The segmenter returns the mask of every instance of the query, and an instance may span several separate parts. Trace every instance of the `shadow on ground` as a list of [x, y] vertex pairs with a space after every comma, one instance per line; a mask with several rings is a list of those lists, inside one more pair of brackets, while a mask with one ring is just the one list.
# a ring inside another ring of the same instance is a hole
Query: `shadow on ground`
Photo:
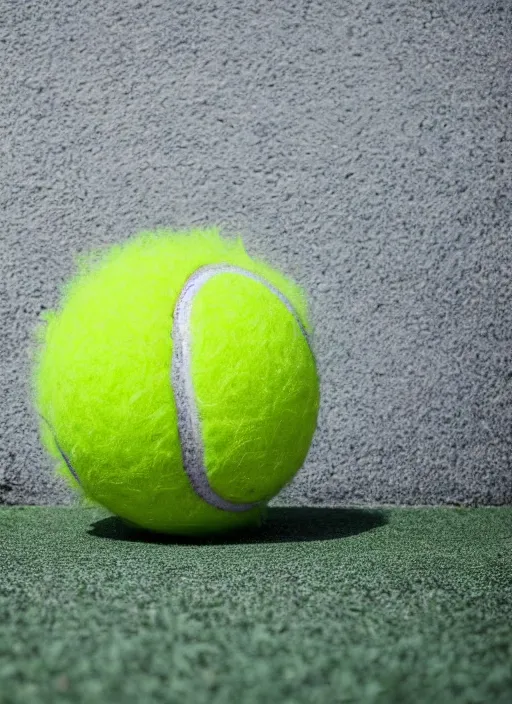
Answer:
[[96, 537], [114, 540], [176, 544], [231, 544], [289, 542], [341, 539], [368, 531], [384, 525], [387, 521], [385, 513], [380, 510], [349, 508], [279, 507], [271, 507], [263, 527], [233, 533], [199, 538], [193, 537], [185, 537], [154, 533], [129, 526], [117, 517], [108, 517], [92, 524], [89, 534]]

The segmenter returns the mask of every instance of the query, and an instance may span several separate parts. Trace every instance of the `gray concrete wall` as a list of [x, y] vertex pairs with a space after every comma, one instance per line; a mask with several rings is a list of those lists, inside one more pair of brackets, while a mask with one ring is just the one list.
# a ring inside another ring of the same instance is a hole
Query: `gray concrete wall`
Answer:
[[421, 503], [512, 503], [512, 297], [511, 116], [512, 14], [509, 0], [296, 1], [60, 0], [45, 3], [0, 0], [0, 128], [1, 132], [0, 337], [0, 503], [46, 503], [71, 501], [39, 447], [35, 422], [25, 390], [28, 338], [40, 311], [56, 304], [59, 287], [72, 270], [75, 254], [152, 227], [217, 224], [244, 237], [248, 249], [294, 276], [309, 291], [317, 333], [316, 343], [323, 391], [319, 428], [307, 464], [283, 498], [301, 502]]

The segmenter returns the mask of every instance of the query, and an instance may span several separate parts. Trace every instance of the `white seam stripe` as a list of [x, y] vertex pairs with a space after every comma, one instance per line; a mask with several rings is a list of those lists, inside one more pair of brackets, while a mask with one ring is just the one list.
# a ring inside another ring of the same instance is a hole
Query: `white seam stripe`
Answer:
[[171, 370], [171, 381], [177, 408], [177, 418], [184, 468], [196, 494], [209, 504], [219, 509], [232, 512], [245, 512], [260, 506], [264, 502], [244, 503], [233, 503], [221, 497], [214, 491], [209, 482], [205, 465], [203, 443], [201, 433], [201, 424], [194, 394], [191, 366], [191, 350], [190, 321], [192, 308], [195, 297], [205, 283], [215, 276], [227, 273], [235, 273], [259, 282], [280, 299], [295, 319], [309, 346], [310, 342], [306, 331], [293, 305], [280, 291], [258, 274], [233, 265], [220, 264], [203, 266], [192, 274], [185, 284], [178, 299], [174, 312], [173, 333], [173, 350]]

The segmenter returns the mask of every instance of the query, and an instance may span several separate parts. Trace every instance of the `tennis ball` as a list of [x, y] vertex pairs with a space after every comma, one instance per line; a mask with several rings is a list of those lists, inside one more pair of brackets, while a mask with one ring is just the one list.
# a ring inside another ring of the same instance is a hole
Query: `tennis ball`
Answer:
[[181, 534], [202, 534], [262, 523], [267, 502], [295, 476], [305, 459], [316, 427], [319, 402], [319, 383], [311, 341], [306, 298], [300, 286], [266, 264], [249, 256], [240, 238], [233, 240], [222, 237], [217, 227], [203, 230], [144, 232], [110, 248], [96, 250], [79, 258], [76, 274], [64, 285], [59, 308], [45, 313], [36, 330], [33, 348], [32, 388], [44, 446], [57, 461], [56, 471], [81, 493], [86, 501], [100, 504], [129, 523], [154, 531]]

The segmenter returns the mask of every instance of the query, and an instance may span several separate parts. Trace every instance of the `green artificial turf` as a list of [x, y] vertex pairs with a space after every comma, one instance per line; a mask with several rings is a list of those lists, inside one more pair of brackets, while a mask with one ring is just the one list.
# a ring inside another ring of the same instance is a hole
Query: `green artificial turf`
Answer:
[[132, 702], [265, 703], [274, 702], [321, 704], [341, 702], [486, 702], [512, 702], [512, 509], [400, 509], [376, 511], [360, 509], [272, 508], [267, 526], [259, 532], [204, 543], [159, 539], [132, 531], [100, 509], [46, 508], [0, 508], [0, 704]]

